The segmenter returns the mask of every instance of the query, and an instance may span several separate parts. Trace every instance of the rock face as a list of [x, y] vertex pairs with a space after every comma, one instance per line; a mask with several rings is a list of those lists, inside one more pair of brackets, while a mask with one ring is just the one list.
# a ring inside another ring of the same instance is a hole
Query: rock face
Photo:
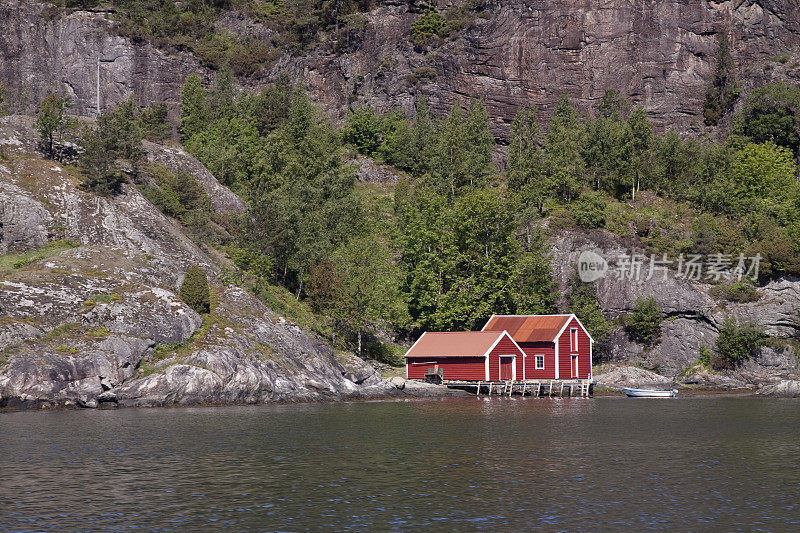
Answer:
[[[734, 54], [745, 88], [772, 80], [798, 80], [797, 60], [800, 43], [800, 6], [793, 0], [725, 0], [718, 2], [675, 0], [632, 2], [628, 0], [501, 0], [485, 4], [481, 12], [441, 41], [419, 51], [409, 42], [410, 28], [419, 13], [418, 2], [381, 2], [368, 14], [362, 36], [343, 47], [332, 37], [322, 37], [322, 44], [301, 55], [283, 54], [268, 72], [242, 83], [258, 88], [284, 71], [305, 83], [313, 95], [341, 118], [351, 106], [367, 103], [383, 110], [400, 107], [411, 113], [415, 99], [424, 95], [435, 114], [445, 113], [456, 99], [484, 98], [497, 136], [504, 138], [511, 120], [519, 108], [536, 103], [544, 119], [561, 93], [568, 93], [584, 110], [594, 105], [607, 89], [616, 89], [644, 107], [659, 127], [675, 126], [682, 131], [701, 131], [703, 102], [708, 77], [714, 69], [717, 34], [730, 33]], [[196, 69], [211, 77], [186, 53], [165, 53], [145, 44], [133, 44], [114, 34], [110, 14], [60, 10], [38, 1], [1, 0], [0, 15], [5, 31], [0, 32], [0, 80], [15, 93], [28, 94], [27, 111], [50, 90], [59, 89], [72, 96], [77, 113], [93, 115], [96, 103], [97, 57], [101, 57], [101, 103], [104, 108], [132, 95], [141, 103], [165, 100], [175, 108], [184, 76]], [[218, 23], [232, 33], [264, 38], [265, 27], [236, 16], [224, 18]], [[467, 0], [439, 2], [440, 10], [462, 7]]]
[[[75, 172], [32, 153], [31, 118], [16, 116], [0, 118], [0, 142], [9, 149], [0, 169], [0, 239], [5, 251], [19, 252], [19, 260], [0, 267], [0, 406], [75, 405], [87, 407], [246, 403], [375, 397], [406, 394], [380, 377], [369, 364], [355, 357], [337, 363], [329, 349], [266, 307], [262, 302], [240, 288], [215, 284], [214, 312], [202, 318], [175, 295], [187, 267], [200, 264], [214, 283], [222, 261], [198, 247], [176, 222], [165, 217], [131, 185], [126, 185], [123, 194], [107, 199], [80, 190]], [[201, 164], [180, 150], [147, 145], [149, 159], [191, 173], [207, 189], [213, 206], [222, 212], [240, 212], [245, 204], [213, 178]], [[60, 238], [60, 246], [41, 247]]]
[[[627, 256], [633, 251], [644, 252], [624, 245], [623, 240], [603, 230], [587, 234], [564, 230], [552, 242], [552, 266], [562, 295], [577, 276], [578, 258], [583, 251], [592, 251], [607, 260], [609, 267], [605, 276], [595, 282], [598, 302], [606, 317], [613, 320], [631, 312], [638, 298], [654, 298], [665, 316], [657, 343], [648, 349], [631, 339], [623, 328], [618, 327], [603, 341], [599, 343], [595, 352], [596, 360], [632, 364], [654, 371], [671, 379], [731, 388], [748, 384], [760, 386], [784, 378], [796, 376], [800, 368], [800, 361], [790, 341], [800, 336], [800, 323], [797, 312], [800, 307], [800, 280], [789, 277], [775, 280], [757, 289], [758, 300], [747, 303], [734, 303], [716, 299], [708, 293], [712, 286], [705, 282], [676, 278], [674, 270], [665, 275], [660, 272], [651, 279], [646, 278], [647, 269], [643, 268], [639, 277], [627, 277], [619, 274], [620, 256]], [[701, 345], [713, 349], [718, 335], [718, 327], [727, 317], [734, 317], [739, 323], [752, 321], [763, 326], [767, 334], [786, 344], [776, 348], [763, 347], [757, 356], [735, 370], [723, 373], [693, 372], [692, 368], [697, 363]]]
[[60, 9], [46, 2], [23, 0], [3, 0], [0, 4], [0, 80], [11, 95], [24, 95], [24, 99], [11, 98], [17, 112], [32, 112], [48, 92], [59, 91], [73, 99], [73, 113], [92, 117], [96, 114], [98, 59], [100, 64], [100, 105], [103, 110], [134, 95], [139, 103], [166, 101], [174, 110], [179, 102], [180, 89], [185, 76], [198, 68], [197, 62], [187, 53], [166, 54], [146, 44], [134, 44], [116, 34], [111, 13], [96, 13]]

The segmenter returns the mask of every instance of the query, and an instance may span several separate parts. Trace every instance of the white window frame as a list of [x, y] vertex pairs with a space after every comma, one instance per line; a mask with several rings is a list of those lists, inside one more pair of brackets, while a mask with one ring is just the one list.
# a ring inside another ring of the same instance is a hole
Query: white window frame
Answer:
[[579, 351], [578, 344], [578, 328], [570, 328], [570, 349], [573, 354]]
[[[536, 355], [534, 356], [535, 360], [535, 370], [541, 370], [545, 369], [545, 356], [543, 355]], [[539, 361], [541, 361], [541, 366], [539, 366]]]

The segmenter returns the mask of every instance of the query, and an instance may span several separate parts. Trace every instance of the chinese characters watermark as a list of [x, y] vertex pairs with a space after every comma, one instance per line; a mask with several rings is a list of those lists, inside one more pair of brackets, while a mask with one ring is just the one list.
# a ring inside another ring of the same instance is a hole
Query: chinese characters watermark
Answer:
[[592, 282], [609, 275], [616, 279], [639, 283], [653, 280], [662, 281], [671, 276], [676, 279], [699, 281], [740, 281], [744, 279], [757, 280], [759, 271], [760, 255], [751, 256], [716, 253], [707, 255], [695, 254], [681, 254], [676, 257], [669, 257], [667, 253], [647, 255], [635, 252], [618, 254], [615, 262], [611, 265], [599, 254], [589, 251], [583, 251], [578, 258], [578, 271], [580, 279], [585, 282]]

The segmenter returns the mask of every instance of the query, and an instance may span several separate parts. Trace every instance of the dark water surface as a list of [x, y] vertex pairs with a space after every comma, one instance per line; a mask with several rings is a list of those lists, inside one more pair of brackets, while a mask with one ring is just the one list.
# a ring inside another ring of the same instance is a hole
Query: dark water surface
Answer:
[[424, 527], [449, 530], [489, 528], [506, 530], [559, 529], [800, 530], [800, 401], [718, 397], [669, 400], [608, 398], [586, 399], [478, 399], [212, 408], [0, 413], [0, 531], [133, 529], [169, 531], [204, 530], [410, 530]]

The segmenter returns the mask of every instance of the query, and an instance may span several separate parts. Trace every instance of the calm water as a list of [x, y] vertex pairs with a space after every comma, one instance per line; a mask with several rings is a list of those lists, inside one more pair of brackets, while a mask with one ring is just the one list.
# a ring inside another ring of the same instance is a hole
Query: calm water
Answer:
[[0, 413], [0, 531], [133, 529], [169, 531], [201, 530], [360, 530], [415, 529], [424, 526], [440, 529], [633, 529], [728, 530], [733, 529], [796, 530], [800, 529], [800, 401], [744, 398], [702, 398], [670, 400], [599, 398], [591, 400], [482, 399], [214, 408]]

